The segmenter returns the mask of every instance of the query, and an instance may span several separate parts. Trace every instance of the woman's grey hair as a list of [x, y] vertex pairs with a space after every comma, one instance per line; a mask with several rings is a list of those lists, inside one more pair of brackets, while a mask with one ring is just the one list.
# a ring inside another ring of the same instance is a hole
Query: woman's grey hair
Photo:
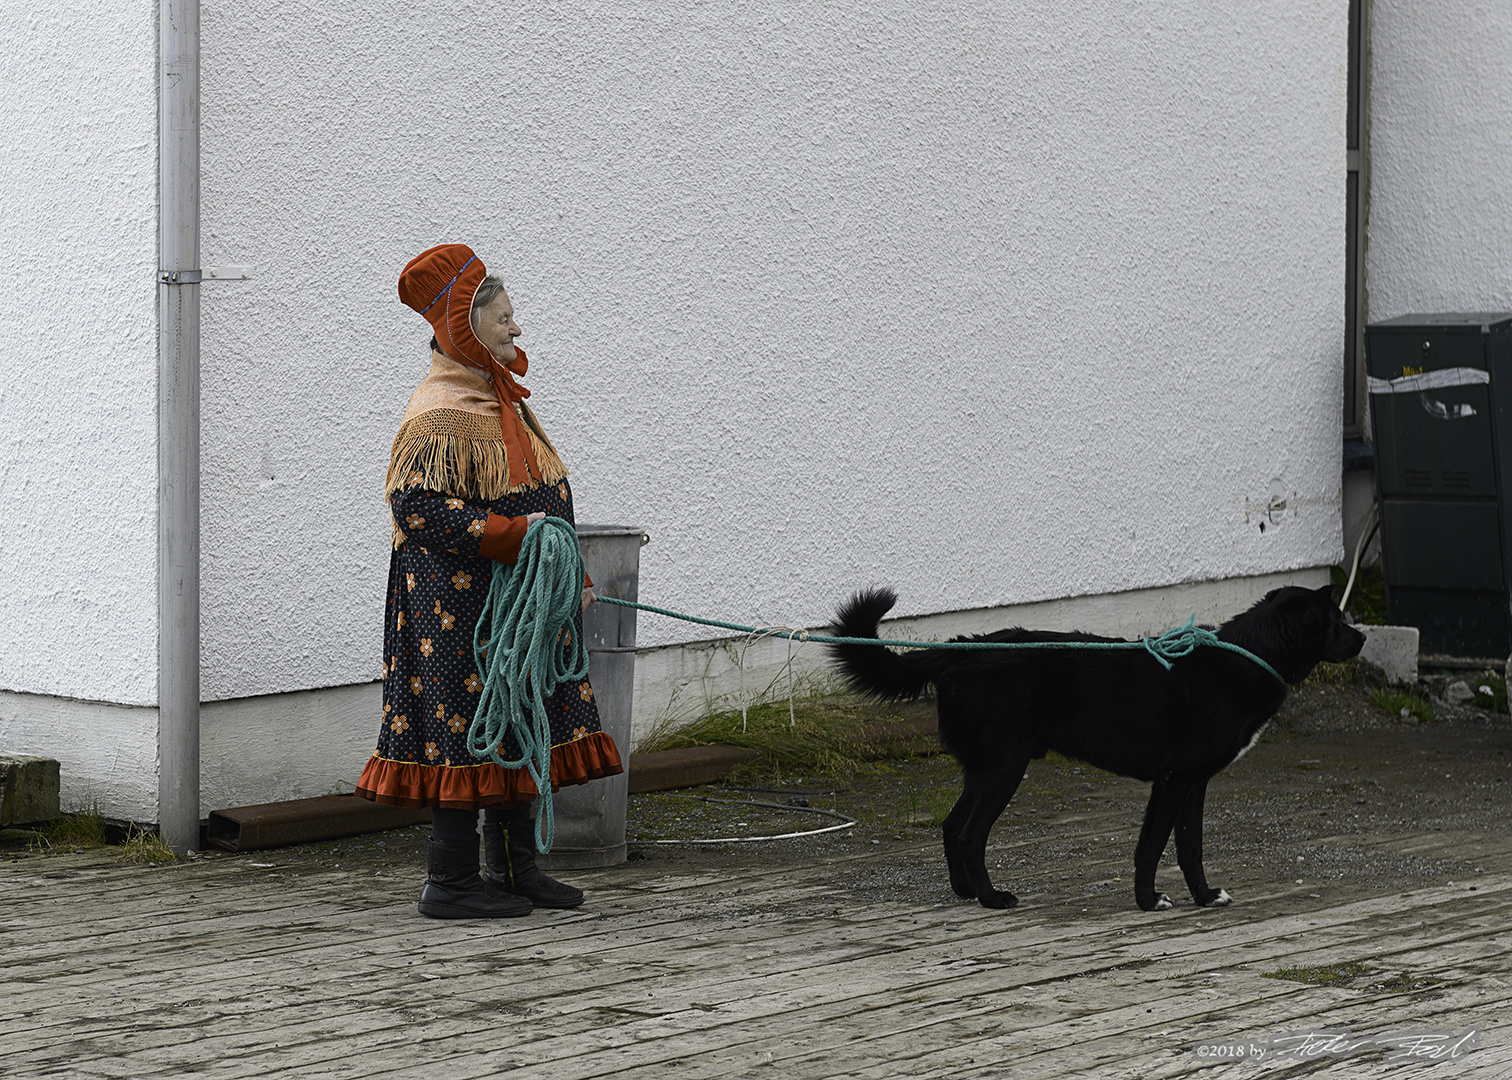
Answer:
[[[497, 276], [489, 275], [481, 282], [476, 290], [470, 310], [470, 324], [476, 330], [476, 315], [478, 311], [493, 301], [504, 289], [503, 283]], [[434, 335], [431, 340], [431, 349], [438, 352], [443, 351], [437, 339]]]
[[505, 290], [501, 279], [493, 275], [488, 275], [477, 287], [471, 307], [471, 317], [475, 319], [477, 312], [484, 308]]

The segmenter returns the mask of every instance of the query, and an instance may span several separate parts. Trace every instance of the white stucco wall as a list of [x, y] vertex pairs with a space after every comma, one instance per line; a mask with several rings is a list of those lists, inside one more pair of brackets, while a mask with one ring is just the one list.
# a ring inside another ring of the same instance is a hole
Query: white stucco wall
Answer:
[[[1113, 1], [1017, 11], [989, 2], [874, 7], [671, 3], [629, 12], [596, 6], [492, 12], [386, 3], [363, 15], [282, 0], [204, 0], [204, 263], [253, 265], [254, 279], [204, 287], [204, 693], [213, 699], [356, 682], [376, 677], [387, 545], [380, 485], [396, 420], [425, 366], [426, 325], [394, 297], [398, 269], [426, 245], [469, 241], [509, 283], [532, 359], [533, 404], [573, 470], [580, 520], [643, 525], [643, 598], [738, 620], [818, 625], [855, 584], [895, 585], [903, 615], [995, 606], [1325, 565], [1340, 559], [1338, 358], [1342, 333], [1345, 9], [1299, 1], [1220, 8], [1190, 0], [1137, 9]], [[1294, 511], [1263, 533], [1246, 507], [1284, 493]], [[644, 644], [702, 636], [702, 631], [646, 617]]]
[[149, 823], [158, 821], [157, 709], [67, 698], [45, 694], [16, 693], [0, 690], [0, 748], [12, 753], [29, 754], [57, 759], [60, 767], [60, 801], [64, 812], [92, 811], [116, 820]]
[[1367, 258], [1370, 316], [1375, 321], [1415, 312], [1512, 310], [1512, 142], [1508, 126], [1512, 113], [1512, 5], [1445, 0], [1427, 6], [1396, 0], [1373, 0], [1370, 133], [1371, 181]]
[[377, 728], [373, 718], [381, 713], [382, 691], [378, 682], [320, 690], [277, 694], [208, 704], [201, 712], [201, 759], [211, 767], [201, 768], [201, 817], [213, 810], [331, 794], [352, 793], [374, 745]]
[[[647, 11], [442, 9], [387, 1], [353, 13], [291, 0], [202, 0], [203, 266], [252, 265], [252, 279], [203, 285], [203, 448], [203, 809], [347, 788], [372, 740], [387, 537], [381, 483], [397, 417], [426, 364], [427, 326], [394, 297], [398, 269], [426, 245], [469, 241], [509, 282], [532, 358], [532, 402], [573, 469], [580, 520], [640, 524], [655, 538], [642, 554], [643, 599], [735, 620], [819, 626], [856, 585], [897, 587], [901, 614], [940, 634], [1022, 619], [1124, 633], [1182, 619], [1189, 603], [1218, 618], [1263, 582], [1304, 579], [1339, 558], [1338, 357], [1341, 334], [1344, 12], [1297, 0], [1219, 12], [1193, 0], [1136, 10], [1110, 0], [1022, 12], [991, 3], [920, 2], [905, 10], [675, 2]], [[0, 746], [62, 759], [69, 804], [143, 821], [156, 818], [155, 381], [155, 3], [129, 0], [81, 16], [24, 6], [0, 19], [3, 352], [1, 490], [12, 513], [3, 547], [14, 573], [0, 598]], [[644, 617], [636, 728], [674, 712], [714, 649], [660, 650], [706, 631]], [[1506, 173], [1490, 136], [1503, 89], [1463, 89], [1487, 143], [1477, 177]], [[1384, 240], [1379, 153], [1372, 259], [1391, 255]], [[1290, 504], [1262, 533], [1258, 506], [1275, 493]], [[1420, 32], [1404, 6], [1377, 3], [1378, 16]], [[1430, 127], [1460, 104], [1413, 103]], [[1466, 188], [1483, 202], [1501, 195], [1480, 178]]]
[[0, 597], [0, 689], [142, 706], [156, 703], [156, 205], [155, 2], [122, 0], [98, 7], [6, 4], [0, 22], [0, 296], [0, 499], [8, 513], [0, 545], [8, 572]]

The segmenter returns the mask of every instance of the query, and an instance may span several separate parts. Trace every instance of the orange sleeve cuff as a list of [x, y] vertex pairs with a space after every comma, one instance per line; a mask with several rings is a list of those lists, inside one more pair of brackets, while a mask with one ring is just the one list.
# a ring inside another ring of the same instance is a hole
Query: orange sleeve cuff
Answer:
[[489, 513], [486, 519], [486, 526], [479, 544], [478, 556], [511, 565], [516, 562], [528, 527], [525, 517], [510, 517]]

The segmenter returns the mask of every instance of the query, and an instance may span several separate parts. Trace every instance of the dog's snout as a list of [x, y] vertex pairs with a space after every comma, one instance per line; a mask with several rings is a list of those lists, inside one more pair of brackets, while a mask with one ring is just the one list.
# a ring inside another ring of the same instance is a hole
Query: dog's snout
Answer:
[[1366, 640], [1366, 635], [1354, 627], [1341, 622], [1329, 644], [1330, 648], [1325, 652], [1325, 659], [1331, 662], [1340, 662], [1358, 656], [1362, 650]]

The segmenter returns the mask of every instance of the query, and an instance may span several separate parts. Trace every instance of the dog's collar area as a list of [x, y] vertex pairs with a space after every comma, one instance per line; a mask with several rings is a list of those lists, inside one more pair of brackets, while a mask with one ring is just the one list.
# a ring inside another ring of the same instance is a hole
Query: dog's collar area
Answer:
[[1167, 670], [1171, 669], [1173, 661], [1188, 655], [1200, 646], [1205, 645], [1223, 648], [1246, 657], [1286, 686], [1286, 679], [1269, 663], [1250, 651], [1219, 638], [1215, 632], [1195, 626], [1195, 613], [1184, 625], [1167, 631], [1158, 637], [1144, 637], [1140, 643]]

